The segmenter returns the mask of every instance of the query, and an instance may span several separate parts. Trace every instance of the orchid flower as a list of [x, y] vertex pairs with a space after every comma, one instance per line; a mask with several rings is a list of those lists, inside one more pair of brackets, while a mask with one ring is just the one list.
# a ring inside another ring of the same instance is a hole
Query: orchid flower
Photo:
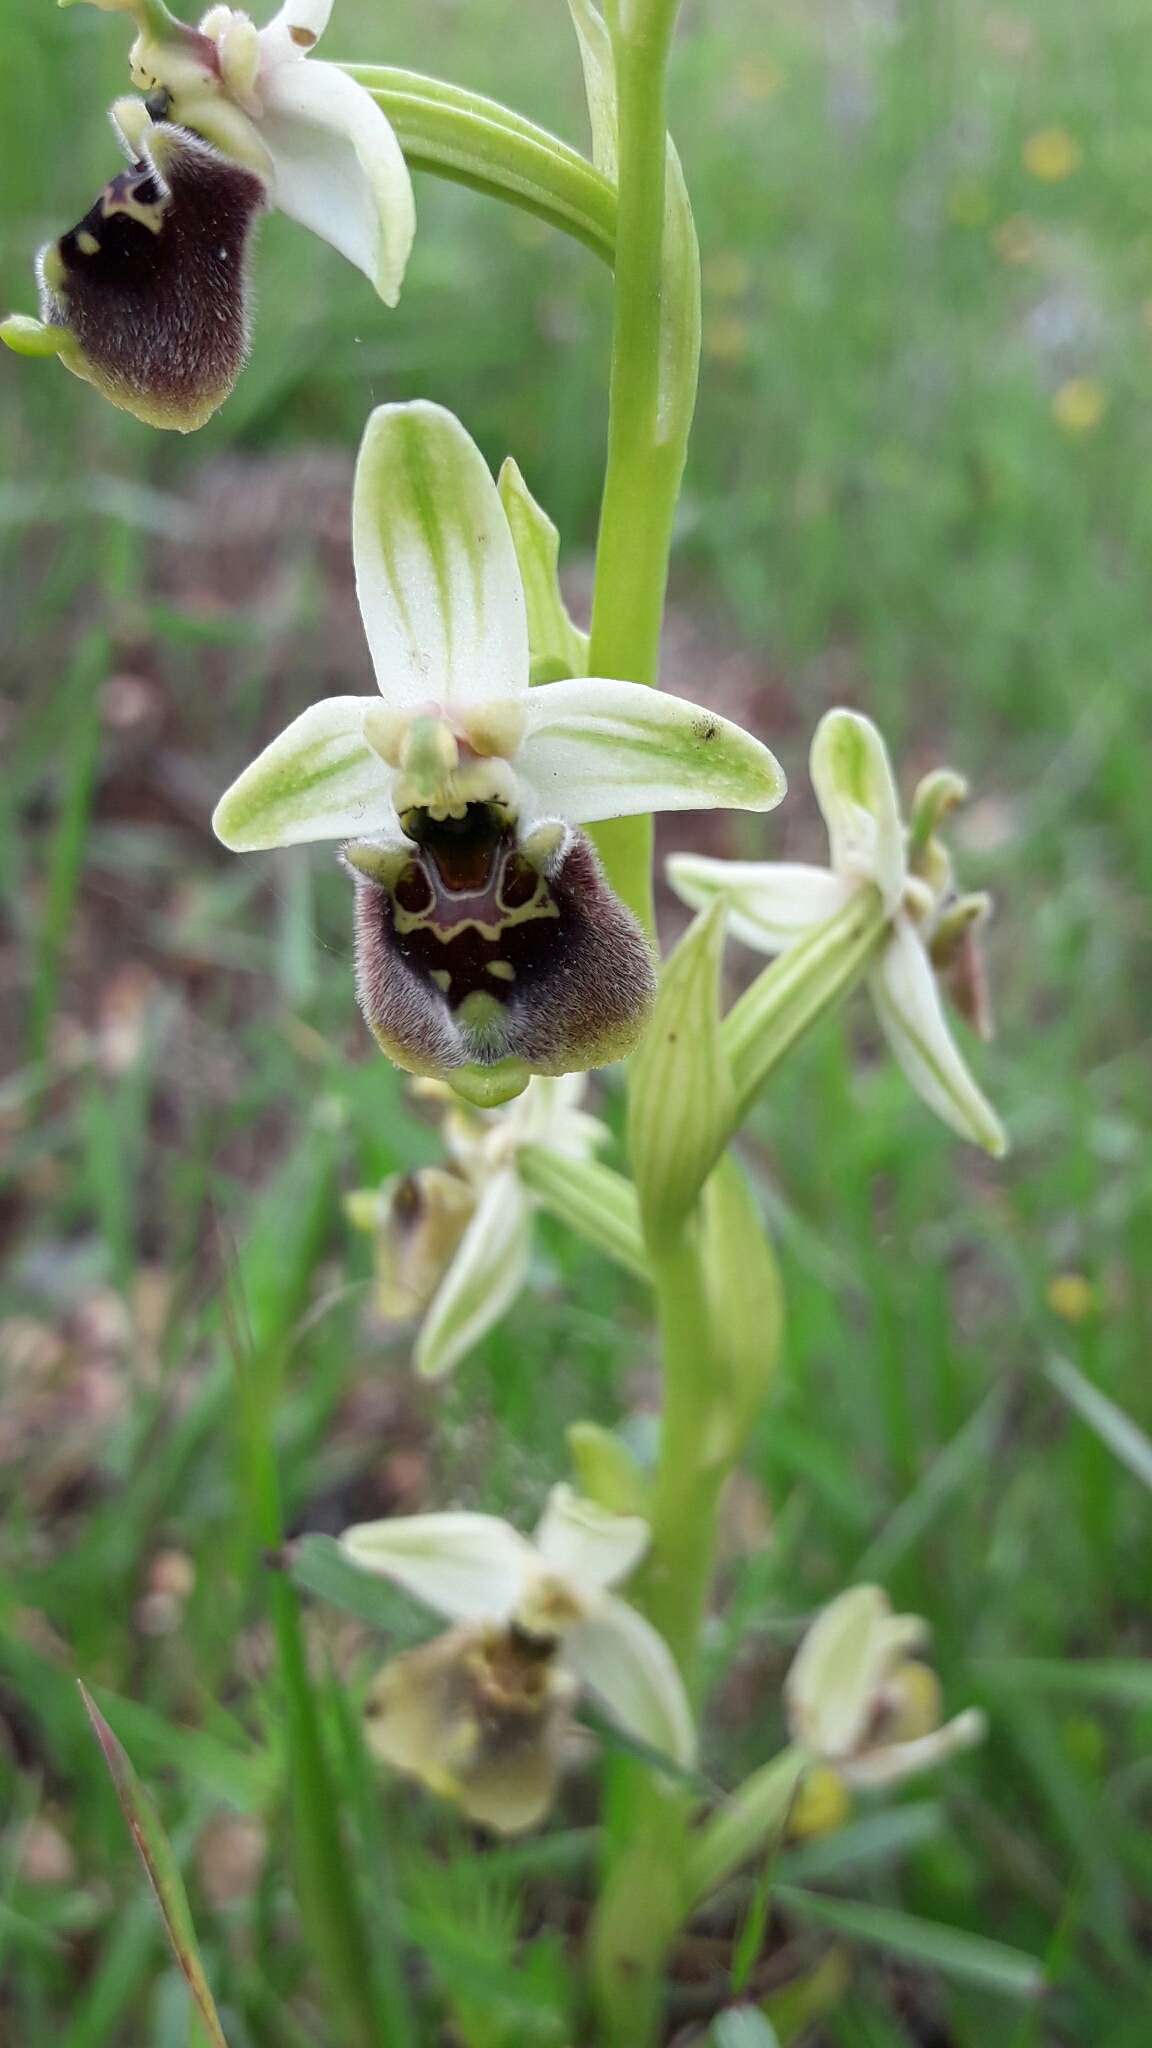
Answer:
[[985, 895], [957, 895], [949, 857], [934, 832], [941, 817], [967, 793], [963, 781], [946, 770], [925, 778], [915, 795], [910, 829], [905, 830], [886, 746], [872, 721], [850, 710], [833, 710], [818, 725], [810, 753], [811, 778], [829, 832], [831, 864], [827, 869], [795, 863], [734, 862], [686, 854], [672, 855], [666, 870], [675, 893], [696, 910], [723, 899], [733, 933], [746, 944], [769, 955], [784, 952], [835, 915], [862, 889], [875, 889], [887, 915], [884, 933], [869, 976], [875, 1006], [890, 1047], [915, 1090], [952, 1129], [999, 1157], [1007, 1148], [1003, 1125], [970, 1074], [949, 1030], [937, 985], [937, 969], [954, 973], [972, 1020], [988, 1035], [974, 935], [991, 908]]
[[762, 743], [699, 705], [625, 680], [578, 678], [529, 685], [530, 663], [523, 583], [504, 505], [479, 450], [451, 413], [422, 402], [381, 407], [370, 417], [353, 485], [353, 542], [358, 592], [381, 698], [329, 698], [302, 713], [233, 784], [216, 807], [214, 829], [230, 849], [253, 850], [328, 838], [347, 841], [345, 861], [357, 880], [358, 996], [381, 1049], [406, 1070], [433, 1075], [497, 1067], [556, 1074], [606, 1063], [628, 1051], [641, 1029], [655, 983], [650, 948], [640, 926], [609, 889], [582, 824], [655, 810], [726, 806], [766, 811], [780, 799], [784, 778]]
[[928, 1625], [918, 1616], [893, 1614], [886, 1594], [877, 1586], [863, 1585], [849, 1589], [821, 1611], [806, 1634], [785, 1682], [785, 1702], [792, 1737], [817, 1764], [831, 1767], [849, 1787], [862, 1788], [897, 1784], [981, 1740], [985, 1724], [982, 1712], [969, 1708], [941, 1726], [940, 1683], [929, 1667], [909, 1654], [925, 1644]]
[[0, 328], [2, 338], [21, 354], [58, 354], [65, 365], [145, 423], [188, 431], [210, 417], [232, 389], [246, 356], [248, 341], [247, 251], [252, 226], [265, 206], [275, 207], [330, 242], [367, 276], [385, 303], [395, 305], [415, 230], [410, 178], [396, 136], [374, 98], [339, 67], [310, 57], [331, 13], [332, 0], [289, 0], [263, 29], [232, 7], [214, 6], [196, 31], [171, 17], [161, 0], [95, 0], [95, 5], [135, 15], [140, 31], [131, 56], [132, 80], [147, 98], [117, 100], [111, 118], [133, 166], [113, 179], [78, 226], [39, 254], [41, 320], [15, 316]]
[[541, 1146], [563, 1158], [583, 1160], [609, 1135], [605, 1126], [578, 1107], [586, 1085], [583, 1074], [556, 1078], [534, 1077], [518, 1100], [487, 1113], [466, 1106], [435, 1081], [416, 1085], [446, 1101], [443, 1130], [452, 1167], [428, 1167], [387, 1179], [378, 1190], [357, 1190], [345, 1203], [352, 1221], [374, 1235], [377, 1263], [377, 1303], [382, 1315], [398, 1319], [423, 1318], [414, 1353], [416, 1367], [426, 1377], [439, 1377], [451, 1370], [506, 1312], [525, 1284], [531, 1249], [534, 1200], [516, 1169], [521, 1146]]
[[389, 1579], [455, 1625], [448, 1634], [387, 1664], [374, 1683], [367, 1701], [367, 1741], [377, 1757], [459, 1804], [468, 1816], [506, 1833], [530, 1827], [545, 1815], [554, 1793], [574, 1699], [581, 1688], [593, 1693], [616, 1725], [684, 1767], [694, 1760], [695, 1738], [690, 1708], [674, 1661], [660, 1633], [611, 1590], [631, 1573], [647, 1548], [649, 1527], [640, 1517], [614, 1515], [561, 1485], [554, 1488], [531, 1541], [500, 1519], [478, 1512], [435, 1513], [360, 1525], [345, 1531], [340, 1544], [353, 1563]]

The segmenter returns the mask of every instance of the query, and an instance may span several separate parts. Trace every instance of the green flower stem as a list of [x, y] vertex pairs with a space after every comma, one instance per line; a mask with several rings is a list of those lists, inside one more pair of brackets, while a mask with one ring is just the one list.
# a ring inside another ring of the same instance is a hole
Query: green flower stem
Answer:
[[658, 1306], [664, 1373], [660, 1455], [651, 1514], [652, 1535], [642, 1594], [646, 1612], [667, 1639], [691, 1694], [696, 1688], [698, 1647], [714, 1562], [716, 1505], [728, 1468], [708, 1455], [708, 1387], [717, 1377], [709, 1369], [712, 1340], [706, 1287], [696, 1228], [691, 1223], [669, 1240], [649, 1249]]
[[580, 240], [610, 266], [615, 258], [616, 196], [612, 185], [578, 151], [499, 103], [457, 87], [410, 72], [374, 65], [341, 66], [370, 92], [390, 120], [410, 166], [513, 203]]
[[[707, 1412], [711, 1339], [709, 1310], [696, 1225], [692, 1223], [648, 1251], [659, 1312], [665, 1378], [660, 1456], [649, 1513], [652, 1533], [648, 1559], [635, 1597], [669, 1643], [691, 1693], [695, 1689], [700, 1633], [713, 1571], [718, 1500], [730, 1465], [709, 1456]], [[694, 1899], [690, 1871], [692, 1799], [640, 1764], [619, 1762], [612, 1771], [607, 1869], [591, 1935], [593, 1976], [604, 2042], [642, 2048], [659, 2037], [665, 1961]]]
[[[651, 683], [657, 681], [661, 630], [672, 529], [695, 399], [699, 352], [699, 262], [690, 208], [667, 141], [666, 66], [677, 6], [666, 0], [633, 0], [614, 31], [618, 116], [618, 202], [608, 454], [597, 549], [589, 660], [591, 674]], [[643, 818], [608, 821], [594, 835], [610, 880], [622, 899], [652, 928], [652, 820]]]

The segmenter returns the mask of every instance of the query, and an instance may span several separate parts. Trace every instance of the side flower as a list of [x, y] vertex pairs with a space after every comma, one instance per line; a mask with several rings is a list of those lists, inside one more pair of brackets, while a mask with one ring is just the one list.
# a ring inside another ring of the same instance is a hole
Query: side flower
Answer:
[[971, 1708], [943, 1723], [939, 1682], [931, 1668], [913, 1654], [926, 1644], [929, 1629], [922, 1617], [893, 1614], [886, 1594], [878, 1586], [864, 1585], [849, 1589], [821, 1611], [805, 1637], [785, 1681], [785, 1701], [791, 1735], [814, 1763], [831, 1768], [851, 1789], [895, 1785], [981, 1740], [985, 1727], [984, 1715]]
[[986, 895], [957, 893], [950, 859], [936, 832], [942, 818], [967, 792], [962, 779], [945, 770], [925, 778], [915, 793], [910, 826], [904, 826], [889, 758], [881, 735], [869, 719], [849, 710], [833, 710], [819, 722], [810, 753], [811, 779], [830, 834], [830, 866], [826, 869], [795, 863], [733, 862], [685, 854], [672, 856], [666, 869], [673, 889], [694, 910], [724, 900], [733, 934], [752, 948], [771, 954], [785, 953], [843, 911], [862, 889], [876, 892], [887, 918], [868, 976], [876, 1010], [892, 1051], [918, 1094], [952, 1129], [999, 1157], [1008, 1143], [1001, 1121], [976, 1084], [951, 1034], [940, 997], [937, 974], [948, 976], [960, 1007], [986, 1036], [988, 1017], [976, 937], [991, 908]]
[[545, 1816], [554, 1796], [575, 1700], [583, 1688], [594, 1695], [617, 1725], [684, 1767], [696, 1753], [691, 1712], [672, 1656], [658, 1631], [611, 1590], [632, 1572], [647, 1547], [649, 1528], [640, 1517], [612, 1515], [558, 1485], [531, 1541], [500, 1519], [479, 1513], [439, 1513], [361, 1525], [345, 1531], [341, 1545], [353, 1562], [396, 1583], [455, 1625], [445, 1636], [387, 1663], [370, 1688], [366, 1706], [367, 1741], [378, 1758], [459, 1805], [468, 1816], [506, 1834], [530, 1828]]
[[356, 1190], [345, 1205], [353, 1222], [372, 1233], [376, 1249], [378, 1306], [382, 1315], [400, 1320], [422, 1319], [413, 1359], [423, 1376], [439, 1377], [451, 1370], [506, 1313], [527, 1281], [535, 1202], [516, 1170], [521, 1146], [540, 1146], [563, 1159], [587, 1159], [608, 1136], [607, 1128], [579, 1107], [586, 1083], [582, 1074], [556, 1078], [535, 1077], [517, 1101], [487, 1113], [464, 1105], [438, 1082], [416, 1084], [437, 1093], [446, 1104], [442, 1127], [450, 1163], [390, 1177], [378, 1190]]
[[370, 94], [338, 67], [309, 57], [328, 21], [333, 0], [289, 0], [263, 30], [237, 10], [217, 5], [195, 31], [169, 15], [161, 0], [126, 0], [114, 10], [134, 14], [140, 30], [131, 58], [132, 79], [146, 99], [121, 98], [111, 112], [132, 167], [113, 178], [77, 227], [39, 252], [40, 320], [15, 315], [0, 327], [0, 336], [18, 353], [59, 356], [67, 367], [145, 423], [187, 431], [203, 423], [229, 395], [245, 359], [248, 345], [248, 253], [252, 228], [265, 206], [276, 207], [327, 240], [365, 273], [387, 305], [396, 303], [414, 231], [414, 207], [408, 170], [391, 127]]
[[434, 1076], [471, 1068], [511, 1071], [510, 1094], [532, 1072], [559, 1074], [603, 1064], [628, 1052], [642, 1027], [655, 983], [650, 948], [637, 922], [608, 888], [583, 824], [612, 817], [715, 806], [768, 810], [784, 792], [780, 767], [761, 742], [699, 705], [627, 681], [576, 677], [531, 687], [524, 591], [507, 515], [483, 458], [457, 419], [439, 407], [422, 402], [378, 408], [368, 423], [356, 470], [352, 530], [358, 592], [382, 701], [350, 696], [327, 699], [301, 714], [230, 787], [216, 808], [214, 827], [225, 845], [241, 852], [327, 838], [347, 841], [344, 860], [356, 878], [358, 988], [364, 1015], [382, 1049], [404, 1069]]

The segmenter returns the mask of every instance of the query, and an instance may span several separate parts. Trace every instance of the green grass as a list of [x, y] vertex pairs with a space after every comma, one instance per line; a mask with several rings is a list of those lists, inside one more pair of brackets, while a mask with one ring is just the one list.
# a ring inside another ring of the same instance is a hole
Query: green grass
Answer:
[[[956, 833], [966, 880], [997, 896], [990, 951], [1001, 1038], [977, 1063], [1016, 1143], [1003, 1169], [972, 1159], [928, 1119], [876, 1045], [863, 1004], [790, 1059], [747, 1148], [779, 1243], [790, 1309], [779, 1387], [748, 1464], [768, 1533], [726, 1559], [707, 1771], [728, 1786], [778, 1739], [780, 1677], [801, 1615], [862, 1572], [932, 1619], [948, 1701], [988, 1707], [988, 1745], [898, 1804], [916, 1823], [856, 1841], [852, 1866], [797, 1864], [790, 1885], [828, 1883], [859, 1908], [852, 1994], [820, 2042], [1134, 2048], [1146, 2029], [1150, 1691], [1148, 1490], [1047, 1366], [1058, 1355], [1147, 1432], [1152, 1175], [1147, 1137], [1152, 809], [1146, 799], [1152, 360], [1147, 19], [1134, 0], [1033, 0], [1006, 13], [939, 1], [890, 12], [712, 0], [691, 9], [672, 94], [705, 253], [706, 371], [676, 563], [677, 632], [784, 758], [794, 794], [769, 825], [740, 821], [732, 850], [816, 852], [803, 760], [818, 713], [843, 697], [877, 714], [912, 777], [945, 757], [977, 792]], [[8, 680], [0, 845], [11, 914], [2, 939], [6, 1397], [0, 1415], [0, 2030], [19, 2044], [186, 2044], [190, 2018], [73, 1680], [82, 1674], [152, 1789], [184, 1869], [212, 1986], [232, 2048], [345, 2047], [315, 1912], [300, 1935], [288, 1879], [301, 1852], [299, 1691], [285, 1696], [271, 1651], [270, 1510], [294, 1533], [427, 1498], [533, 1514], [579, 1416], [614, 1423], [644, 1407], [653, 1340], [642, 1290], [546, 1225], [533, 1290], [441, 1396], [411, 1390], [404, 1346], [366, 1321], [368, 1254], [341, 1221], [340, 1193], [434, 1150], [393, 1074], [370, 1055], [351, 1000], [347, 885], [322, 853], [229, 860], [209, 840], [211, 802], [256, 744], [319, 691], [367, 685], [342, 542], [315, 528], [311, 482], [279, 461], [317, 443], [351, 451], [372, 402], [422, 393], [459, 410], [493, 459], [513, 451], [578, 562], [592, 538], [602, 441], [607, 285], [593, 261], [534, 225], [422, 181], [421, 233], [401, 309], [383, 316], [365, 286], [282, 220], [264, 230], [254, 362], [217, 422], [185, 443], [122, 421], [55, 365], [0, 360], [0, 535]], [[396, 1604], [362, 1643], [331, 1604], [304, 1600], [325, 1773], [347, 1814], [344, 1880], [378, 1953], [363, 1992], [383, 2039], [402, 2041], [391, 1940], [418, 1942], [417, 2039], [451, 2015], [469, 2048], [571, 2041], [574, 1992], [558, 1937], [517, 1938], [581, 1887], [591, 1806], [577, 1787], [551, 1839], [474, 1858], [452, 1822], [393, 1783], [373, 1794], [335, 1672], [366, 1670], [413, 1627]], [[115, 160], [102, 109], [121, 84], [122, 25], [93, 11], [3, 0], [4, 296], [30, 310], [30, 251], [79, 217]], [[583, 136], [565, 9], [415, 4], [338, 0], [334, 53], [439, 69]], [[268, 538], [240, 556], [182, 531], [208, 462], [260, 463]], [[1034, 2010], [908, 1936], [916, 1921], [988, 1938], [1043, 1959], [1055, 1988]], [[268, 1837], [263, 1873], [227, 1900], [203, 1844], [221, 1810], [258, 1818]], [[1081, 161], [1062, 183], [1029, 174], [1024, 143], [1048, 127], [1068, 129]], [[171, 1610], [146, 1604], [159, 1552], [192, 1557], [197, 1583]], [[67, 1840], [70, 1868], [37, 1883], [20, 1848], [38, 1818]], [[1103, 416], [1081, 433], [1060, 425], [1060, 390], [1091, 379]], [[258, 1378], [252, 1430], [238, 1443], [237, 1333]], [[1048, 1292], [1068, 1272], [1091, 1284], [1082, 1320], [1061, 1318]], [[860, 1932], [863, 1909], [904, 1930], [898, 1961]]]

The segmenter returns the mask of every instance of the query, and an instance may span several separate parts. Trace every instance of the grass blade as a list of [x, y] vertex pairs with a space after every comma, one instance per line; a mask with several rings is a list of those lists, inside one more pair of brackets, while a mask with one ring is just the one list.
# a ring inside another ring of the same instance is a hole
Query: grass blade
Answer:
[[1044, 1973], [1038, 1959], [981, 1935], [915, 1917], [894, 1909], [817, 1894], [791, 1886], [777, 1886], [775, 1900], [799, 1920], [828, 1928], [850, 1939], [904, 1956], [910, 1961], [1014, 1998], [1035, 1998], [1045, 1990]]
[[154, 1805], [136, 1775], [129, 1758], [83, 1683], [78, 1681], [81, 1695], [116, 1791], [123, 1812], [157, 1902], [175, 1958], [188, 1985], [212, 2048], [229, 2048], [200, 1959], [195, 1930], [178, 1866]]
[[1148, 1490], [1152, 1492], [1152, 1441], [1125, 1412], [1089, 1380], [1067, 1359], [1055, 1357], [1043, 1367], [1048, 1380], [1095, 1434]]

